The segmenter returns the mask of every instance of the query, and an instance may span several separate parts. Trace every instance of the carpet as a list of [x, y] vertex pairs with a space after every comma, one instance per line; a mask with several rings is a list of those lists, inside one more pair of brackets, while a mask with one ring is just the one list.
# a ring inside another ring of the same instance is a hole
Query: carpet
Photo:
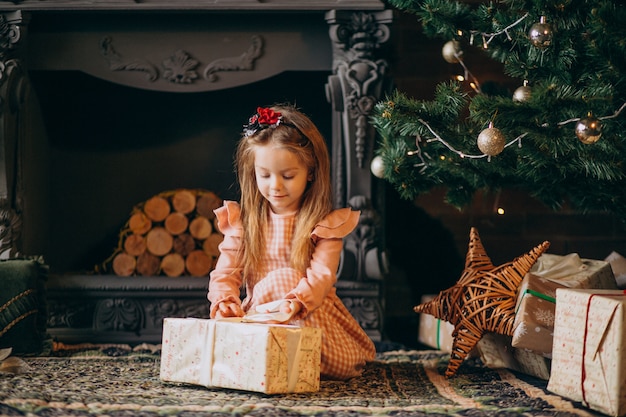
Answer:
[[378, 353], [376, 360], [368, 365], [361, 377], [344, 382], [323, 380], [319, 393], [273, 395], [161, 382], [159, 378], [159, 345], [141, 345], [132, 349], [126, 345], [92, 346], [86, 345], [70, 349], [55, 350], [50, 356], [21, 358], [20, 365], [0, 371], [0, 416], [141, 416], [145, 417], [172, 416], [190, 417], [208, 415], [220, 416], [319, 417], [392, 416], [400, 417], [427, 416], [505, 417], [514, 415], [567, 417], [599, 415], [559, 396], [546, 392], [546, 381], [503, 369], [488, 369], [476, 359], [465, 361], [454, 378], [447, 379], [443, 376], [449, 356], [439, 351], [398, 350]]

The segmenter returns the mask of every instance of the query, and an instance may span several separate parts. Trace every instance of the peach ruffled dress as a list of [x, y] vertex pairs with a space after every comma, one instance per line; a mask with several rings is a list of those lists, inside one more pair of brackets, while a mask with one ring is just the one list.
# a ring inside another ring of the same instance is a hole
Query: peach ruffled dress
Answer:
[[[360, 214], [346, 207], [332, 212], [316, 226], [311, 234], [315, 247], [310, 266], [304, 275], [289, 266], [290, 246], [295, 226], [295, 213], [282, 215], [271, 213], [264, 267], [251, 281], [257, 284], [247, 286], [242, 308], [247, 311], [263, 303], [281, 299], [296, 299], [302, 303], [303, 309], [290, 323], [322, 329], [322, 344], [321, 375], [327, 378], [346, 379], [360, 375], [366, 363], [375, 357], [375, 346], [336, 294], [335, 284], [343, 243], [342, 239], [356, 227]], [[236, 261], [237, 253], [243, 236], [239, 203], [232, 201], [225, 201], [223, 206], [215, 210], [220, 231], [225, 235], [220, 247], [220, 256], [210, 276], [208, 298], [211, 303], [211, 317], [215, 317], [217, 305], [224, 300], [240, 302], [240, 290], [242, 282], [241, 270]]]

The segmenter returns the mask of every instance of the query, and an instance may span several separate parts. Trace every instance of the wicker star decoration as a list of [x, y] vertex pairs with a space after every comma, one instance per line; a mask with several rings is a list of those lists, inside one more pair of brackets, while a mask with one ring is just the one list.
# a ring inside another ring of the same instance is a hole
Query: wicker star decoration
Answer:
[[452, 350], [445, 376], [450, 377], [454, 376], [461, 364], [486, 332], [490, 332], [512, 336], [518, 287], [525, 275], [543, 252], [549, 247], [549, 242], [545, 241], [526, 254], [499, 266], [494, 266], [485, 251], [476, 228], [471, 228], [469, 246], [466, 257], [465, 268], [460, 278], [455, 285], [441, 292], [432, 300], [414, 307], [414, 312], [429, 314], [454, 325]]

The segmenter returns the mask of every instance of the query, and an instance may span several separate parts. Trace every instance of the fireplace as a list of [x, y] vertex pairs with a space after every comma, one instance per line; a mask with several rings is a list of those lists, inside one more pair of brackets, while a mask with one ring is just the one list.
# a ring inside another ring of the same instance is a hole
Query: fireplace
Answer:
[[371, 107], [389, 88], [384, 50], [392, 14], [378, 1], [212, 1], [52, 1], [0, 1], [1, 77], [0, 215], [4, 226], [0, 243], [0, 257], [42, 256], [51, 269], [48, 284], [49, 333], [63, 342], [159, 342], [163, 316], [207, 316], [206, 277], [123, 277], [93, 273], [115, 248], [120, 230], [134, 205], [160, 192], [182, 188], [211, 190], [224, 199], [236, 199], [232, 157], [241, 126], [258, 105], [292, 101], [312, 117], [328, 140], [333, 159], [333, 176], [336, 207], [350, 205], [363, 212], [358, 229], [346, 239], [338, 287], [339, 295], [373, 340], [381, 337], [383, 318], [383, 279], [386, 272], [383, 234], [379, 223], [385, 204], [369, 171], [375, 140], [367, 119]]

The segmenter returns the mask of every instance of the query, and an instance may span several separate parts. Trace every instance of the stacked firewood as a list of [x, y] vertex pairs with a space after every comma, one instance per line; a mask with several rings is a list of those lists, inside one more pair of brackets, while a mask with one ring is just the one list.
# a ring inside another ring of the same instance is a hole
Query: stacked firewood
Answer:
[[182, 189], [160, 193], [134, 207], [128, 220], [120, 233], [118, 246], [112, 255], [103, 265], [103, 270], [119, 276], [154, 276], [163, 275], [174, 277], [189, 275], [198, 277], [207, 276], [214, 267], [219, 254], [218, 247], [224, 236], [217, 230], [215, 217], [213, 210], [222, 205], [222, 200], [211, 191]]

